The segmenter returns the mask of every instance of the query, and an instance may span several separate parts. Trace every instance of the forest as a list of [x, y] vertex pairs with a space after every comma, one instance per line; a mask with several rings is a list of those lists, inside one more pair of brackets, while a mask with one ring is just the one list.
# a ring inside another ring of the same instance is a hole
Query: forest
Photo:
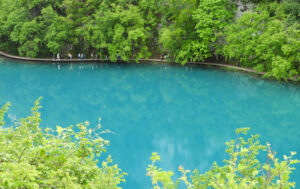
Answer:
[[162, 58], [172, 62], [184, 64], [188, 62], [199, 62], [208, 61], [221, 62], [254, 69], [261, 72], [266, 72], [265, 77], [272, 77], [279, 80], [291, 78], [298, 79], [300, 70], [300, 34], [299, 30], [300, 16], [300, 0], [0, 0], [0, 50], [16, 55], [28, 57], [54, 57], [58, 53], [65, 59], [69, 53], [76, 57], [79, 53], [83, 53], [89, 58], [93, 56], [114, 61], [120, 58], [125, 61], [153, 58]]

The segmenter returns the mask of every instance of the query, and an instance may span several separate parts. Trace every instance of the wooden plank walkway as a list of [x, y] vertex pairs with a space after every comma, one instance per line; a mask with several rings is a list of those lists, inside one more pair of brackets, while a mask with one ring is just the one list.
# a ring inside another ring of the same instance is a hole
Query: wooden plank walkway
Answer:
[[[51, 63], [55, 62], [60, 63], [70, 63], [91, 62], [104, 62], [108, 60], [94, 59], [58, 59], [38, 58], [33, 58], [17, 56], [6, 53], [2, 51], [0, 51], [0, 55], [7, 58], [18, 60], [28, 61], [35, 62], [42, 62], [47, 63], [47, 62]], [[253, 73], [260, 75], [264, 75], [266, 73], [264, 72], [258, 72], [253, 69], [248, 68], [244, 68], [226, 64], [216, 63], [195, 62], [194, 62], [189, 62], [185, 65], [204, 65], [209, 66], [220, 67], [229, 68], [246, 72]], [[139, 62], [144, 63], [171, 63], [167, 61], [159, 59], [140, 59]], [[134, 58], [130, 60], [130, 62], [135, 62]], [[123, 60], [118, 60], [121, 61]]]

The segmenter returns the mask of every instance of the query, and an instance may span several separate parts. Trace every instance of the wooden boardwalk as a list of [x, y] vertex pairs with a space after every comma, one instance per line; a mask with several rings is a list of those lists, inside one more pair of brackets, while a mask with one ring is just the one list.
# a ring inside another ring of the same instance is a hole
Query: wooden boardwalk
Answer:
[[[1, 56], [12, 59], [26, 61], [34, 62], [53, 63], [67, 63], [94, 62], [99, 62], [99, 63], [103, 62], [107, 62], [109, 60], [93, 59], [59, 59], [39, 58], [33, 58], [17, 56], [5, 53], [6, 52], [0, 51], [0, 56]], [[244, 68], [226, 64], [216, 63], [195, 62], [189, 62], [185, 64], [188, 65], [202, 65], [218, 67], [228, 68], [246, 72], [253, 73], [260, 75], [264, 75], [266, 73], [264, 72], [258, 72], [253, 69], [248, 68]], [[159, 59], [140, 59], [139, 62], [144, 63], [171, 63], [167, 61]], [[136, 62], [134, 61], [136, 60], [132, 59], [128, 61], [131, 62]], [[118, 61], [122, 62], [122, 59]]]

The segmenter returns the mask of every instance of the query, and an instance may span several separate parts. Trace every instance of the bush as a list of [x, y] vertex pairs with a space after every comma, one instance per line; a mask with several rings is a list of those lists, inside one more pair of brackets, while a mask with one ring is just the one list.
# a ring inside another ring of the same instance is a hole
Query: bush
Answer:
[[119, 188], [118, 185], [122, 182], [125, 174], [120, 170], [116, 164], [112, 164], [112, 160], [109, 156], [98, 168], [95, 158], [100, 156], [105, 150], [105, 146], [108, 145], [108, 141], [101, 138], [98, 131], [101, 127], [100, 123], [96, 129], [88, 129], [88, 123], [78, 124], [76, 129], [77, 133], [72, 126], [65, 128], [57, 126], [56, 130], [48, 128], [43, 130], [40, 126], [39, 99], [32, 109], [32, 115], [21, 119], [17, 122], [15, 126], [6, 128], [4, 125], [4, 113], [8, 110], [9, 104], [4, 105], [0, 110], [0, 170], [0, 187], [9, 188], [101, 188], [105, 189], [110, 188]]

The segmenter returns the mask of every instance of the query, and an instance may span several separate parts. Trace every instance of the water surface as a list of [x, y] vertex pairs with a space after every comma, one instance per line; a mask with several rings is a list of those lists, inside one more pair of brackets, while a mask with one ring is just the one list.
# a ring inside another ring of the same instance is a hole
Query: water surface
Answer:
[[[0, 104], [10, 101], [13, 105], [8, 114], [8, 119], [12, 121], [29, 114], [31, 105], [38, 97], [43, 96], [42, 105], [42, 127], [66, 126], [88, 120], [94, 127], [98, 122], [98, 118], [102, 117], [102, 125], [104, 129], [108, 129], [116, 133], [103, 136], [111, 142], [108, 152], [123, 171], [127, 172], [126, 183], [121, 186], [125, 188], [150, 188], [151, 184], [145, 170], [150, 162], [149, 158], [153, 152], [157, 152], [162, 156], [160, 166], [168, 170], [177, 171], [179, 164], [192, 171], [195, 167], [204, 173], [216, 160], [220, 165], [225, 157], [225, 142], [233, 138], [235, 129], [241, 127], [251, 127], [251, 134], [260, 134], [262, 143], [269, 141], [280, 158], [291, 151], [300, 151], [300, 86], [289, 83], [281, 83], [274, 81], [262, 80], [255, 76], [242, 73], [202, 67], [189, 67], [164, 65], [108, 64], [31, 64], [3, 59], [0, 59]], [[300, 165], [291, 177], [300, 184]]]

